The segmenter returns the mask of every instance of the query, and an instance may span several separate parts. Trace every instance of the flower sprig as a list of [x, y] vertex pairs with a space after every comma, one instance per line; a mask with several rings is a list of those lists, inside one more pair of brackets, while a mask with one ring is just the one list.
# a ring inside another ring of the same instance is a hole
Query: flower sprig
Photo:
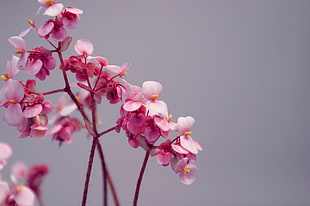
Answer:
[[[192, 116], [179, 117], [176, 122], [172, 122], [172, 116], [168, 111], [168, 104], [159, 98], [164, 88], [158, 81], [145, 81], [140, 87], [130, 83], [125, 79], [131, 65], [127, 63], [120, 65], [111, 64], [105, 56], [93, 56], [94, 46], [91, 41], [84, 39], [76, 40], [73, 46], [76, 54], [65, 59], [63, 55], [72, 44], [73, 37], [68, 35], [69, 31], [77, 27], [82, 10], [74, 7], [66, 7], [55, 0], [38, 0], [39, 6], [34, 18], [27, 21], [31, 26], [18, 35], [10, 37], [9, 41], [15, 49], [15, 54], [7, 63], [7, 71], [0, 77], [5, 82], [0, 90], [0, 107], [4, 108], [3, 119], [8, 125], [15, 127], [19, 133], [19, 138], [45, 139], [49, 136], [61, 146], [65, 143], [69, 144], [73, 142], [72, 136], [84, 128], [92, 138], [92, 142], [86, 174], [81, 206], [85, 206], [88, 194], [88, 188], [96, 149], [99, 153], [103, 174], [104, 195], [103, 199], [104, 205], [107, 205], [107, 185], [111, 188], [115, 204], [119, 206], [119, 201], [107, 166], [104, 160], [104, 156], [99, 138], [110, 132], [115, 131], [119, 133], [123, 130], [131, 147], [144, 149], [146, 153], [137, 182], [133, 205], [137, 205], [140, 188], [148, 160], [150, 155], [156, 157], [158, 163], [163, 166], [170, 165], [173, 171], [178, 174], [182, 183], [190, 184], [195, 181], [197, 174], [197, 167], [193, 164], [196, 160], [196, 155], [203, 149], [198, 142], [191, 137], [191, 129], [195, 121]], [[34, 185], [30, 179], [35, 179], [35, 182], [41, 182], [40, 176], [47, 174], [48, 169], [44, 166], [37, 166], [29, 173], [28, 184], [21, 187], [16, 184], [17, 176], [13, 181], [15, 186], [11, 187], [0, 179], [0, 205], [8, 206], [13, 204], [32, 206], [37, 198], [40, 205], [42, 206], [41, 191], [38, 185]], [[115, 121], [116, 125], [111, 128], [100, 131], [98, 120], [99, 115], [97, 107], [104, 101], [117, 106], [120, 101], [120, 117]], [[54, 90], [36, 91], [37, 81], [43, 82], [52, 75], [57, 67], [62, 73], [62, 79], [64, 86]], [[27, 50], [25, 38], [31, 29], [35, 31], [38, 37], [49, 44], [50, 48], [40, 46]], [[0, 143], [0, 170], [6, 165], [6, 160], [12, 153], [11, 147], [4, 143]], [[40, 26], [36, 23], [42, 10], [44, 15], [49, 18]], [[58, 104], [47, 100], [49, 95], [60, 95]], [[29, 75], [29, 79], [17, 79], [18, 72], [25, 72]], [[69, 81], [68, 75], [76, 77], [74, 82]], [[180, 135], [172, 136], [170, 131], [176, 131]], [[79, 117], [73, 116], [74, 112], [80, 113]], [[23, 166], [15, 171], [23, 172]], [[18, 197], [22, 194], [22, 198]]]

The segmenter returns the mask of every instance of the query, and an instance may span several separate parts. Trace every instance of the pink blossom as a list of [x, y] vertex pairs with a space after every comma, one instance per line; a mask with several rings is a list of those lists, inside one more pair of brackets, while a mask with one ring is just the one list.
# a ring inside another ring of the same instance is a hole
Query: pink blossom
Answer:
[[18, 206], [34, 206], [35, 202], [35, 195], [33, 191], [31, 189], [24, 185], [18, 185], [15, 190], [14, 193], [14, 200]]
[[26, 178], [27, 172], [28, 174], [28, 169], [26, 165], [24, 163], [20, 162], [15, 162], [17, 163], [14, 163], [11, 169], [11, 181], [16, 184], [17, 184], [18, 180], [18, 179], [23, 178], [23, 179]]
[[63, 4], [61, 3], [57, 3], [57, 1], [55, 0], [38, 0], [38, 1], [42, 6], [47, 8], [44, 13], [44, 15], [52, 16], [56, 16], [60, 14], [63, 8]]
[[143, 129], [143, 133], [148, 143], [153, 144], [159, 139], [160, 135], [161, 135], [160, 130], [154, 122], [153, 119], [149, 119], [146, 124]]
[[1, 77], [2, 80], [7, 81], [8, 79], [12, 79], [19, 71], [19, 70], [17, 66], [17, 62], [19, 61], [19, 58], [15, 56], [12, 56], [12, 60], [8, 61], [7, 62], [7, 73], [3, 74]]
[[21, 70], [22, 70], [26, 67], [25, 66], [27, 59], [26, 43], [22, 36], [13, 36], [8, 39], [9, 41], [16, 49], [15, 53], [17, 54], [21, 54], [21, 55], [17, 63], [17, 68]]
[[128, 97], [123, 105], [124, 110], [131, 112], [136, 110], [140, 108], [143, 102], [142, 95], [142, 88], [138, 87], [139, 86], [131, 85], [129, 83], [129, 90], [126, 91], [125, 94]]
[[96, 66], [96, 64], [89, 62], [85, 63], [85, 57], [83, 56], [72, 56], [70, 57], [64, 61], [64, 68], [65, 70], [69, 70], [74, 73], [76, 74], [76, 79], [79, 81], [86, 81], [90, 76], [90, 78], [94, 76], [98, 75], [100, 68]]
[[189, 116], [185, 117], [179, 117], [177, 123], [177, 127], [179, 131], [182, 135], [180, 137], [180, 145], [188, 151], [192, 153], [193, 154], [197, 154], [199, 150], [202, 150], [202, 148], [197, 141], [196, 141], [189, 135], [193, 133], [190, 131], [195, 121], [195, 120], [193, 117]]
[[106, 71], [103, 71], [98, 78], [95, 90], [95, 95], [97, 95], [99, 101], [96, 101], [96, 103], [100, 103], [102, 101], [101, 100], [100, 96], [106, 95], [105, 96], [109, 101], [112, 105], [113, 104], [117, 103], [122, 100], [122, 89], [123, 85], [118, 81], [114, 79], [112, 75]]
[[57, 19], [51, 19], [47, 21], [42, 25], [38, 28], [38, 34], [39, 36], [47, 39], [49, 36], [51, 34], [54, 40], [60, 42], [65, 40], [67, 33], [63, 26], [62, 20], [59, 18], [55, 18]]
[[77, 24], [77, 20], [79, 19], [79, 15], [83, 13], [83, 11], [77, 8], [72, 7], [68, 7], [64, 9], [61, 14], [63, 25], [69, 29], [73, 29], [75, 28]]
[[179, 132], [183, 135], [191, 134], [191, 131], [190, 130], [193, 125], [195, 121], [195, 119], [193, 117], [189, 116], [185, 117], [179, 117], [177, 121], [178, 129]]
[[26, 70], [30, 75], [34, 75], [41, 80], [45, 80], [46, 76], [50, 74], [50, 72], [49, 71], [54, 69], [56, 65], [56, 61], [54, 57], [52, 55], [51, 51], [43, 47], [39, 47], [34, 49], [30, 51], [30, 53], [28, 57], [28, 61], [26, 65]]
[[146, 98], [147, 99], [146, 104], [146, 105], [150, 112], [150, 115], [154, 115], [158, 114], [166, 116], [168, 116], [168, 111], [166, 103], [163, 101], [157, 100], [160, 95], [162, 91], [162, 87], [160, 83], [159, 82], [151, 81], [147, 81], [143, 83], [142, 88], [142, 93], [145, 99]]
[[155, 81], [145, 81], [142, 86], [142, 92], [144, 96], [147, 100], [151, 100], [153, 101], [157, 99], [160, 95], [162, 91], [162, 87], [160, 83]]
[[39, 197], [41, 194], [41, 186], [43, 179], [49, 172], [49, 168], [45, 165], [35, 165], [30, 168], [29, 173], [27, 179], [27, 184], [30, 189]]
[[20, 105], [19, 102], [23, 99], [24, 95], [24, 89], [22, 85], [17, 81], [15, 80], [9, 79], [3, 87], [2, 86], [1, 93], [2, 93], [1, 98], [1, 102], [2, 106], [6, 106], [7, 108], [4, 113], [3, 116], [4, 121], [13, 126], [16, 126], [20, 124], [23, 120], [24, 119], [22, 110]]
[[77, 109], [77, 108], [76, 104], [72, 103], [73, 104], [67, 104], [67, 100], [66, 100], [65, 96], [61, 96], [58, 101], [58, 104], [56, 105], [55, 106], [58, 111], [57, 114], [58, 112], [60, 116], [66, 116], [70, 114]]
[[156, 158], [158, 163], [164, 166], [168, 166], [172, 160], [172, 157], [173, 153], [171, 147], [171, 140], [166, 140], [168, 141], [164, 142], [159, 146], [158, 151], [156, 154], [157, 155]]
[[68, 116], [63, 116], [65, 117], [61, 117], [55, 121], [55, 126], [50, 130], [48, 134], [53, 135], [52, 139], [58, 141], [59, 141], [59, 146], [61, 146], [63, 142], [68, 143], [68, 144], [72, 142], [71, 136], [72, 138], [73, 133], [78, 131], [83, 127], [79, 120], [77, 118], [73, 118]]
[[12, 151], [11, 147], [7, 144], [3, 142], [0, 142], [0, 172], [2, 169], [6, 164], [6, 160], [12, 155]]
[[188, 184], [186, 185], [192, 184], [195, 180], [197, 176], [197, 167], [193, 164], [189, 163], [189, 162], [187, 158], [183, 158], [178, 161], [173, 168], [176, 173], [179, 173], [180, 181], [184, 184]]

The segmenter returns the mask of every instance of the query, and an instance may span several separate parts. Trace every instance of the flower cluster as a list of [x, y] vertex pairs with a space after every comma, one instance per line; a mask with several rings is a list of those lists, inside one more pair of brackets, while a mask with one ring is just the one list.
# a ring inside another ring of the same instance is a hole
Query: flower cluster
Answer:
[[11, 177], [11, 182], [4, 181], [1, 176], [1, 171], [5, 165], [6, 161], [12, 154], [12, 150], [10, 146], [4, 142], [0, 142], [0, 161], [2, 165], [0, 169], [0, 205], [7, 206], [16, 206], [14, 205], [23, 206], [35, 206], [35, 200], [41, 201], [41, 184], [44, 177], [50, 171], [46, 165], [35, 165], [29, 168], [24, 164], [20, 162], [15, 163], [12, 167], [11, 172], [10, 179]]
[[[159, 99], [163, 89], [159, 82], [153, 81], [145, 81], [141, 87], [131, 84], [125, 80], [130, 64], [126, 63], [119, 65], [110, 64], [104, 56], [93, 56], [94, 46], [91, 41], [84, 39], [77, 40], [74, 44], [75, 55], [64, 58], [64, 53], [72, 43], [73, 37], [68, 34], [68, 30], [76, 29], [80, 16], [84, 11], [73, 7], [66, 7], [55, 0], [38, 0], [40, 6], [33, 20], [28, 20], [30, 27], [23, 31], [18, 36], [13, 36], [8, 39], [15, 49], [15, 54], [7, 63], [7, 71], [0, 77], [5, 82], [0, 90], [0, 106], [4, 109], [3, 118], [5, 122], [19, 131], [19, 138], [31, 137], [35, 139], [45, 139], [48, 135], [53, 140], [58, 142], [60, 147], [63, 143], [71, 143], [73, 134], [84, 128], [93, 139], [84, 189], [82, 205], [86, 202], [91, 167], [96, 148], [100, 151], [101, 146], [98, 139], [108, 132], [124, 130], [130, 145], [135, 148], [142, 147], [148, 155], [156, 156], [158, 163], [164, 166], [170, 165], [173, 171], [179, 174], [182, 183], [191, 184], [196, 179], [197, 167], [192, 163], [196, 161], [196, 156], [203, 148], [191, 136], [191, 128], [196, 120], [190, 116], [177, 118], [177, 122], [173, 122], [166, 103]], [[0, 205], [20, 205], [33, 205], [34, 197], [40, 198], [41, 192], [39, 188], [42, 178], [48, 171], [47, 166], [35, 166], [26, 174], [26, 166], [18, 165], [13, 168], [12, 178], [13, 186], [9, 187], [8, 183], [4, 182], [0, 179]], [[120, 101], [120, 117], [116, 122], [116, 126], [104, 131], [99, 130], [97, 106], [105, 101], [117, 106]], [[38, 92], [36, 88], [37, 83], [45, 81], [57, 67], [61, 71], [64, 87], [54, 90]], [[50, 48], [39, 46], [27, 50], [25, 37], [31, 29], [35, 31], [38, 37], [49, 44]], [[8, 145], [0, 143], [0, 170], [6, 165], [6, 159], [13, 153]], [[48, 19], [39, 27], [36, 22], [40, 12], [45, 9], [44, 14]], [[47, 100], [49, 95], [61, 94], [57, 105]], [[21, 71], [25, 71], [31, 78], [18, 80], [16, 75]], [[26, 183], [21, 186], [17, 183], [21, 178]], [[69, 75], [75, 77], [74, 82], [69, 81]], [[179, 133], [170, 139], [172, 131]], [[135, 191], [139, 191], [139, 183]], [[78, 117], [72, 113], [77, 112]], [[68, 105], [67, 98], [71, 101]], [[102, 170], [107, 170], [105, 165]], [[102, 164], [105, 164], [102, 157]], [[103, 177], [105, 182], [107, 177]]]
[[[180, 173], [181, 182], [185, 184], [190, 184], [196, 179], [197, 167], [190, 163], [196, 161], [196, 154], [202, 149], [198, 142], [197, 142], [190, 136], [191, 132], [190, 130], [195, 121], [193, 117], [179, 117], [177, 123], [172, 122], [172, 115], [169, 116], [167, 104], [163, 101], [158, 99], [162, 91], [162, 86], [159, 82], [153, 81], [147, 81], [143, 83], [142, 88], [137, 86], [129, 85], [130, 89], [126, 94], [127, 98], [121, 108], [120, 112], [121, 116], [117, 122], [120, 128], [122, 128], [126, 133], [130, 145], [135, 148], [140, 147], [144, 148], [146, 151], [150, 151], [152, 155], [157, 157], [158, 163], [164, 166], [171, 164], [172, 168], [176, 173]], [[168, 138], [171, 130], [179, 131], [181, 135], [172, 140], [169, 139], [158, 146], [154, 144], [161, 138], [159, 137]]]

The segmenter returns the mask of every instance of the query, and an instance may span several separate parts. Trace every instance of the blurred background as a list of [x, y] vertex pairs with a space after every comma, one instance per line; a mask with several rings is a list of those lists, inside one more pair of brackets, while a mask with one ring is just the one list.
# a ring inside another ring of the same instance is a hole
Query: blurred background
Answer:
[[[190, 186], [181, 184], [177, 175], [168, 167], [161, 167], [154, 158], [150, 158], [142, 185], [139, 201], [140, 206], [171, 205], [242, 206], [310, 206], [310, 150], [310, 109], [310, 60], [309, 56], [310, 50], [310, 1], [302, 0], [233, 0], [160, 0], [156, 1], [144, 0], [87, 0], [65, 0], [63, 5], [81, 8], [84, 12], [75, 31], [69, 31], [75, 41], [80, 38], [87, 38], [94, 43], [94, 55], [107, 57], [110, 64], [121, 64], [129, 61], [132, 65], [126, 80], [133, 84], [140, 85], [147, 80], [161, 81], [164, 89], [161, 98], [166, 101], [175, 122], [179, 116], [191, 115], [196, 119], [192, 136], [203, 146], [203, 151], [198, 154], [196, 164], [199, 170], [199, 175], [196, 181]], [[61, 147], [49, 137], [44, 140], [27, 139], [17, 139], [18, 132], [2, 121], [0, 125], [1, 129], [0, 141], [7, 142], [13, 147], [14, 153], [4, 171], [4, 179], [9, 179], [10, 166], [15, 162], [22, 161], [29, 165], [40, 163], [49, 164], [50, 172], [43, 184], [43, 195], [46, 205], [80, 205], [91, 142], [84, 131], [74, 135], [72, 145], [65, 144]], [[144, 150], [130, 148], [124, 134], [110, 133], [101, 139], [109, 168], [122, 205], [131, 205], [138, 173], [144, 156]], [[6, 61], [11, 59], [14, 49], [7, 40], [10, 36], [17, 35], [28, 26], [27, 19], [32, 18], [37, 10], [38, 4], [36, 0], [2, 0], [0, 10], [0, 62], [2, 74], [6, 71]], [[102, 205], [101, 173], [98, 159], [96, 156], [87, 205]], [[114, 105], [103, 104], [100, 110], [103, 123], [102, 130], [112, 127], [119, 115], [118, 110], [120, 104]], [[38, 83], [38, 91], [45, 91], [54, 88], [60, 88], [62, 83], [59, 71], [55, 70], [47, 81]], [[46, 44], [32, 31], [26, 38], [28, 49]], [[65, 54], [66, 58], [75, 54], [72, 46]], [[40, 15], [38, 24], [42, 24], [47, 18]], [[21, 73], [16, 78], [24, 78]], [[57, 95], [50, 97], [57, 100]], [[113, 206], [111, 195], [109, 199]]]

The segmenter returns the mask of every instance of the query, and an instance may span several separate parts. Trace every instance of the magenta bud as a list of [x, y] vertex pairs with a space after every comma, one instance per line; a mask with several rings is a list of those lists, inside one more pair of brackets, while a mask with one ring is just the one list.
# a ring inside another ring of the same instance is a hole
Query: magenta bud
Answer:
[[61, 52], [66, 51], [71, 43], [72, 39], [72, 36], [67, 36], [63, 41], [59, 42], [59, 51]]

